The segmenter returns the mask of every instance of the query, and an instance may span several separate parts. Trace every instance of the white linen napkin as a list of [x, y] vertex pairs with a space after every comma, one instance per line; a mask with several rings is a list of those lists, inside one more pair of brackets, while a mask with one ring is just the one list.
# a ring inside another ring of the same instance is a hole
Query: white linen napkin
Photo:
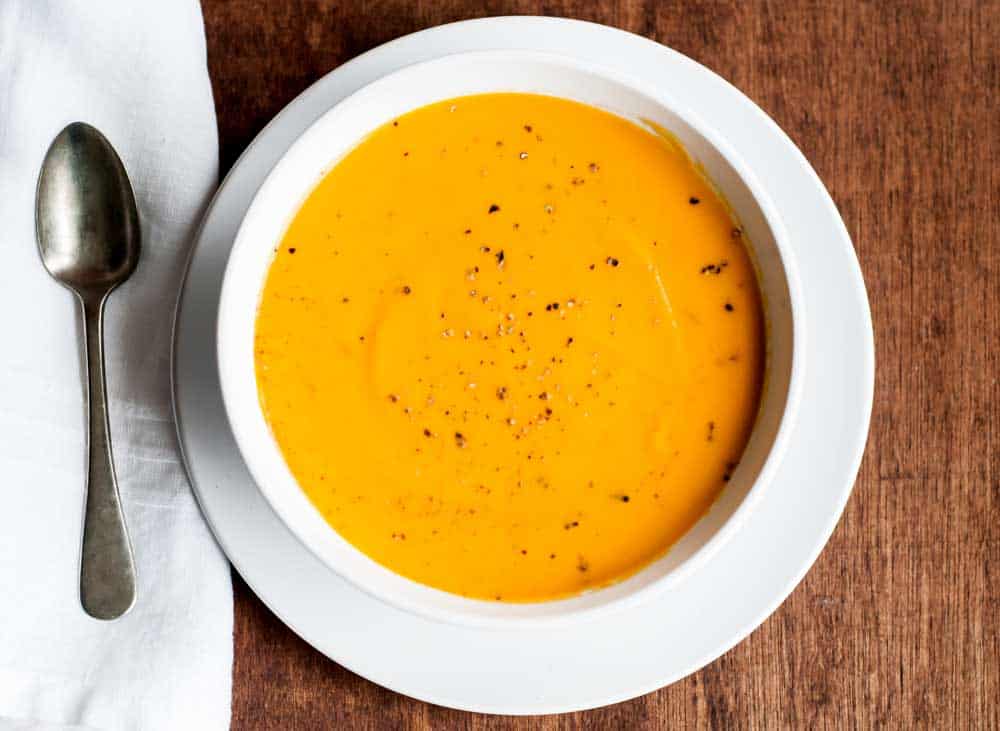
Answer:
[[[232, 598], [228, 567], [196, 505], [179, 459], [170, 404], [169, 359], [173, 310], [192, 232], [217, 181], [217, 135], [201, 15], [197, 0], [0, 0], [0, 495], [0, 728], [205, 729], [229, 727], [232, 655]], [[138, 572], [137, 603], [129, 615], [110, 623], [84, 615], [78, 599], [78, 571], [84, 499], [85, 431], [79, 312], [73, 296], [47, 275], [40, 262], [34, 236], [34, 194], [38, 171], [49, 143], [66, 124], [79, 119], [100, 128], [117, 150], [130, 176], [139, 206], [143, 234], [141, 260], [132, 278], [110, 296], [106, 314], [107, 375], [114, 457]]]

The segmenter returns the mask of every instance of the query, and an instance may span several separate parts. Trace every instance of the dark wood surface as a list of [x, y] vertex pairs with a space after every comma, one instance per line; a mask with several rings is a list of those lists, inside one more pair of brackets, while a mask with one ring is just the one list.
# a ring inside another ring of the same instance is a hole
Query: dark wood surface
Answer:
[[270, 118], [310, 83], [349, 58], [397, 36], [443, 22], [485, 15], [529, 13], [572, 16], [618, 26], [656, 39], [707, 65], [737, 85], [774, 117], [810, 159], [832, 194], [853, 236], [866, 278], [875, 322], [878, 369], [871, 435], [855, 492], [833, 537], [811, 572], [780, 609], [744, 642], [705, 669], [661, 691], [616, 706], [581, 714], [530, 719], [478, 716], [435, 707], [388, 692], [342, 669], [310, 648], [269, 613], [237, 577], [233, 719], [235, 728], [500, 728], [865, 727], [997, 728], [1000, 724], [1000, 418], [998, 376], [1000, 285], [1000, 2], [725, 1], [445, 0], [362, 2], [311, 0], [204, 0], [209, 60], [219, 119], [223, 171]]

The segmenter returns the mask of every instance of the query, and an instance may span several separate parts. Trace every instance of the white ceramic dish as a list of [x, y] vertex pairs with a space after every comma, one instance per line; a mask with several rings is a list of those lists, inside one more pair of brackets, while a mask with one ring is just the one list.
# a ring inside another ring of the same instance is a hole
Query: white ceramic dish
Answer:
[[[483, 627], [508, 628], [558, 624], [624, 608], [672, 587], [702, 564], [737, 531], [776, 472], [793, 424], [803, 378], [805, 348], [800, 289], [787, 236], [769, 197], [740, 157], [702, 120], [661, 91], [580, 59], [530, 51], [487, 51], [453, 55], [410, 66], [375, 81], [341, 102], [310, 127], [282, 158], [258, 191], [239, 229], [223, 283], [218, 320], [218, 355], [223, 398], [236, 441], [261, 492], [292, 532], [328, 566], [360, 588], [393, 605], [435, 619]], [[568, 599], [532, 604], [509, 604], [471, 600], [420, 585], [376, 564], [333, 531], [299, 488], [274, 441], [259, 405], [254, 369], [253, 336], [257, 303], [275, 247], [302, 202], [330, 167], [373, 130], [412, 109], [444, 99], [495, 91], [533, 92], [568, 98], [594, 105], [641, 123], [649, 120], [673, 133], [732, 205], [752, 245], [762, 284], [769, 332], [766, 382], [757, 424], [734, 476], [708, 513], [663, 557], [623, 582]]]
[[[850, 495], [867, 436], [874, 381], [873, 333], [865, 288], [851, 240], [826, 189], [795, 145], [753, 102], [708, 69], [655, 42], [615, 29], [579, 21], [518, 17], [469, 21], [426, 30], [385, 44], [335, 69], [298, 97], [261, 132], [225, 178], [196, 235], [178, 304], [173, 355], [173, 389], [179, 441], [192, 487], [212, 531], [243, 580], [285, 624], [327, 658], [384, 687], [438, 705], [486, 713], [542, 714], [581, 710], [627, 700], [675, 682], [713, 661], [758, 628], [802, 580], [831, 535]], [[639, 605], [593, 621], [544, 632], [484, 631], [426, 619], [379, 601], [334, 573], [290, 533], [256, 488], [232, 436], [221, 399], [216, 358], [217, 310], [222, 279], [239, 224], [264, 178], [294, 141], [332, 106], [366, 84], [407, 65], [456, 52], [505, 48], [552, 52], [593, 62], [662, 89], [703, 118], [708, 118], [755, 171], [781, 213], [799, 265], [808, 331], [808, 366], [798, 418], [779, 470], [743, 528], [689, 579]], [[847, 587], [810, 585], [801, 590], [846, 599]]]

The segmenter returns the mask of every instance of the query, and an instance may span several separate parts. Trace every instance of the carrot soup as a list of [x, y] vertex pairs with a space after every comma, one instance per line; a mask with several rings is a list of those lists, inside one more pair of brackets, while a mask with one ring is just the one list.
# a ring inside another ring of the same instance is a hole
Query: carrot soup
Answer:
[[412, 111], [375, 131], [329, 171], [296, 213], [275, 253], [261, 297], [255, 332], [256, 372], [261, 405], [280, 451], [302, 489], [334, 530], [378, 563], [423, 584], [467, 597], [516, 602], [556, 599], [621, 580], [663, 554], [699, 519], [722, 490], [747, 443], [756, 415], [764, 372], [765, 334], [759, 287], [743, 234], [727, 206], [677, 143], [608, 112], [567, 100], [529, 94], [484, 94], [445, 101]]

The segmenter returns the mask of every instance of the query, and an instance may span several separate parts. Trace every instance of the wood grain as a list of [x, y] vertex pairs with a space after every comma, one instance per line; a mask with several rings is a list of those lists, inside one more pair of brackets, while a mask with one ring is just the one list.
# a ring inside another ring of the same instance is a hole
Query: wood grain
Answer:
[[826, 182], [851, 231], [865, 272], [875, 321], [878, 368], [871, 438], [854, 495], [835, 534], [807, 578], [777, 612], [743, 643], [696, 675], [640, 699], [582, 714], [530, 719], [477, 716], [434, 707], [388, 692], [338, 667], [291, 634], [237, 578], [233, 728], [681, 728], [869, 727], [1000, 728], [1000, 528], [1000, 419], [998, 373], [1000, 254], [1000, 2], [836, 2], [832, 0], [687, 2], [551, 0], [326, 1], [322, 0], [204, 0], [210, 67], [218, 110], [223, 170], [276, 112], [315, 79], [357, 54], [403, 34], [447, 21], [487, 15], [527, 13], [573, 16], [617, 26], [661, 41], [718, 71], [760, 104], [794, 139]]

